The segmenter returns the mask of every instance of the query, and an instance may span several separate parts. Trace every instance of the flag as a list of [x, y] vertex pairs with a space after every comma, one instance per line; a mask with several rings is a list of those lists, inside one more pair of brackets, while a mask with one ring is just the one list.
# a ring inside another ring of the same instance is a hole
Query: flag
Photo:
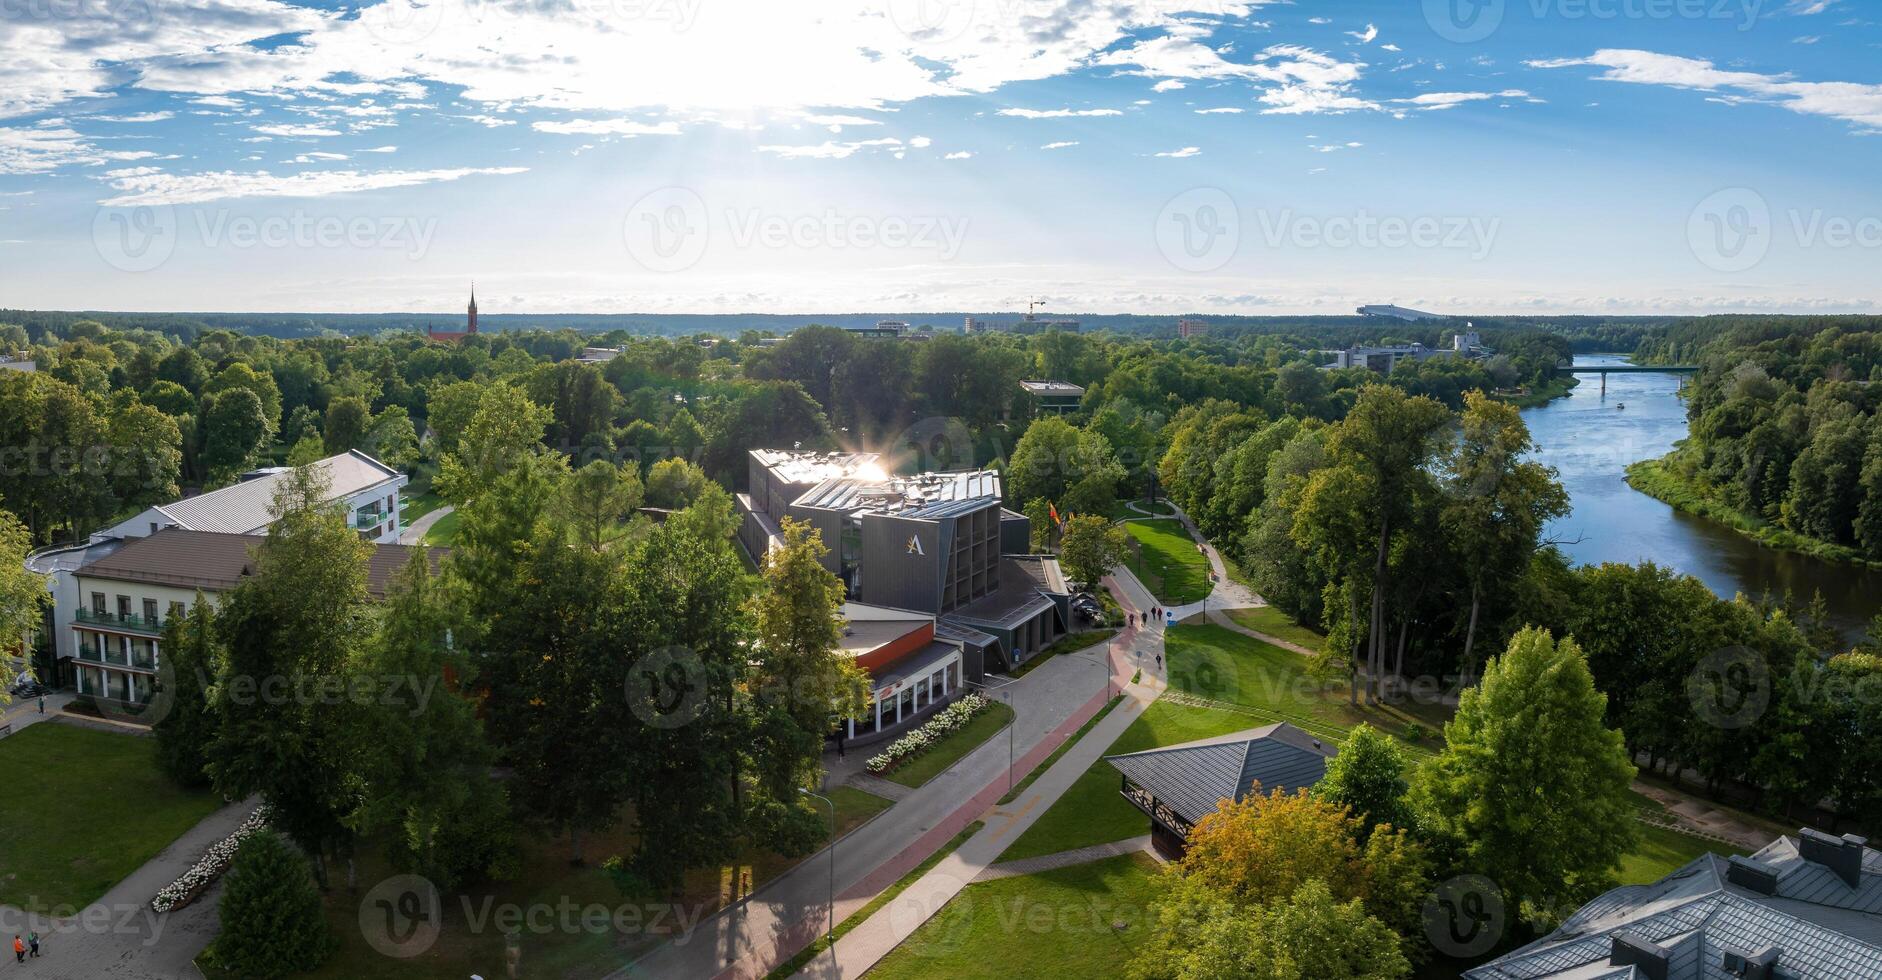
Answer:
[[1063, 523], [1058, 514], [1055, 507], [1049, 501], [1048, 506], [1048, 512], [1054, 524], [1058, 525]]

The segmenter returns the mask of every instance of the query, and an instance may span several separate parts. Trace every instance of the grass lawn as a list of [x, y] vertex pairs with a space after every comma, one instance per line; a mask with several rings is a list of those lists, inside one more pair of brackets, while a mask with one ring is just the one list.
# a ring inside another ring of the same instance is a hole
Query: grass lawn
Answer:
[[1634, 851], [1623, 858], [1620, 876], [1621, 884], [1641, 884], [1655, 881], [1709, 851], [1727, 856], [1750, 853], [1726, 844], [1685, 834], [1671, 829], [1642, 823], [1640, 827], [1641, 838]]
[[425, 544], [435, 546], [449, 546], [453, 544], [459, 525], [461, 513], [454, 511], [441, 517], [427, 530], [422, 539]]
[[1211, 589], [1208, 560], [1177, 519], [1154, 519], [1127, 522], [1124, 527], [1132, 538], [1131, 556], [1125, 563], [1163, 605], [1181, 605], [1201, 600]]
[[794, 976], [828, 947], [829, 941], [839, 940], [898, 896], [984, 827], [982, 821], [973, 821], [950, 841], [865, 905], [836, 926], [832, 936], [821, 936], [809, 946], [768, 974], [764, 980], [785, 980]]
[[1122, 694], [1113, 697], [1075, 732], [1063, 742], [1044, 760], [1023, 778], [1016, 786], [1000, 799], [999, 803], [1006, 804], [1017, 798], [1038, 778], [1052, 767], [1070, 748], [1076, 744], [1123, 700]]
[[1004, 980], [1011, 977], [1118, 977], [1147, 932], [1157, 866], [1149, 857], [1135, 854], [1032, 875], [1001, 879], [970, 885], [869, 972], [869, 977], [883, 979], [948, 977], [954, 980]]
[[1271, 606], [1229, 610], [1226, 614], [1238, 625], [1317, 651], [1321, 650], [1325, 637], [1321, 633], [1299, 624], [1284, 612]]
[[[1426, 703], [1408, 697], [1402, 703], [1354, 707], [1349, 702], [1349, 683], [1344, 679], [1322, 680], [1310, 675], [1307, 660], [1298, 654], [1213, 624], [1173, 626], [1166, 634], [1166, 653], [1172, 688], [1206, 698], [1248, 706], [1263, 713], [1244, 728], [1284, 719], [1324, 737], [1340, 739], [1361, 721], [1407, 741], [1413, 748], [1434, 752], [1441, 742], [1441, 729], [1453, 709], [1433, 699]], [[1409, 737], [1415, 724], [1428, 733], [1415, 740]]]
[[1016, 678], [1022, 677], [1040, 665], [1061, 654], [1077, 652], [1108, 641], [1120, 631], [1113, 628], [1101, 628], [1067, 634], [1046, 648], [1036, 653], [1009, 675]]
[[53, 906], [81, 907], [95, 900], [220, 806], [213, 793], [178, 789], [159, 768], [154, 739], [46, 721], [0, 740], [0, 771], [8, 774], [9, 788], [0, 794], [0, 903], [42, 912]]
[[401, 520], [408, 524], [445, 505], [443, 499], [431, 492], [406, 496], [401, 502], [400, 511]]
[[921, 786], [1010, 724], [1013, 714], [1012, 708], [1003, 703], [991, 700], [988, 708], [977, 715], [963, 727], [949, 735], [929, 750], [889, 772], [884, 778], [912, 788]]

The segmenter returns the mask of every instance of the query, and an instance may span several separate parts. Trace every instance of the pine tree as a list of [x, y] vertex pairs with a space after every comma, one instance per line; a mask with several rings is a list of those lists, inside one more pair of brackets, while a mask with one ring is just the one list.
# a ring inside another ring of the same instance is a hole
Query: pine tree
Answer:
[[213, 949], [215, 964], [239, 977], [266, 980], [316, 968], [330, 956], [337, 944], [326, 924], [319, 895], [310, 876], [308, 862], [274, 832], [262, 829], [243, 841], [228, 871], [219, 905], [220, 932]]

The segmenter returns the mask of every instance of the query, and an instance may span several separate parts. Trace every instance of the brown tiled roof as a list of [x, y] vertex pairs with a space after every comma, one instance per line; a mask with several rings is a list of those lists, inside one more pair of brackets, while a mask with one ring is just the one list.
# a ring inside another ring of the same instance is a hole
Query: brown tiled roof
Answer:
[[[207, 532], [168, 528], [142, 538], [130, 540], [114, 553], [78, 568], [75, 574], [86, 577], [149, 583], [216, 592], [230, 590], [254, 571], [253, 551], [266, 539], [258, 535]], [[368, 592], [375, 598], [383, 598], [397, 571], [405, 566], [415, 552], [426, 551], [434, 572], [450, 549], [381, 544], [375, 545], [366, 568]]]

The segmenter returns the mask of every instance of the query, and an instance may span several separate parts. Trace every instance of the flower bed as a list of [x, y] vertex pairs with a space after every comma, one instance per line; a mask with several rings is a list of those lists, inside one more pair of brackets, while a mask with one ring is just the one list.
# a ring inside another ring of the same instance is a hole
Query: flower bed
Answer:
[[264, 804], [256, 808], [237, 829], [211, 846], [195, 864], [176, 880], [159, 891], [150, 904], [152, 911], [166, 913], [186, 907], [198, 897], [226, 870], [243, 841], [266, 825], [270, 809]]
[[867, 772], [880, 775], [927, 751], [948, 735], [962, 728], [975, 716], [990, 706], [991, 702], [977, 694], [970, 693], [962, 697], [920, 726], [892, 742], [881, 752], [866, 761]]

